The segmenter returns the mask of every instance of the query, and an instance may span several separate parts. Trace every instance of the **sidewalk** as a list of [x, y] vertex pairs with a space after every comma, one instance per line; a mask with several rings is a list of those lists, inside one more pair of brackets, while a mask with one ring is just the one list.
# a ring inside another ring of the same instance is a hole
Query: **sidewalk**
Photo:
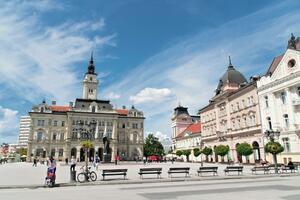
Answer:
[[[57, 185], [63, 187], [71, 186], [94, 185], [119, 184], [132, 184], [149, 183], [164, 182], [187, 181], [221, 180], [232, 179], [247, 179], [272, 177], [299, 176], [300, 173], [275, 175], [277, 174], [264, 175], [260, 173], [257, 175], [252, 175], [250, 169], [254, 166], [244, 166], [244, 173], [240, 176], [235, 175], [225, 176], [223, 171], [227, 165], [215, 164], [204, 164], [204, 166], [218, 166], [218, 176], [203, 176], [198, 177], [197, 170], [200, 166], [200, 163], [159, 163], [155, 163], [147, 164], [131, 162], [129, 163], [120, 163], [119, 165], [109, 164], [101, 164], [97, 172], [98, 180], [95, 182], [81, 183], [70, 183], [69, 167], [62, 164], [57, 164], [56, 181]], [[15, 188], [32, 188], [43, 187], [47, 168], [45, 165], [39, 165], [33, 168], [31, 163], [9, 163], [4, 165], [0, 165], [0, 189]], [[102, 182], [101, 169], [114, 169], [116, 168], [124, 168], [128, 169], [127, 180], [125, 180], [121, 177], [110, 177], [106, 180]], [[161, 179], [156, 179], [155, 175], [144, 176], [144, 179], [140, 179], [138, 173], [139, 169], [145, 167], [163, 167]], [[176, 175], [172, 178], [169, 178], [167, 172], [170, 167], [190, 167], [190, 176], [186, 178], [180, 174]], [[80, 166], [76, 167], [77, 173], [79, 172]]]

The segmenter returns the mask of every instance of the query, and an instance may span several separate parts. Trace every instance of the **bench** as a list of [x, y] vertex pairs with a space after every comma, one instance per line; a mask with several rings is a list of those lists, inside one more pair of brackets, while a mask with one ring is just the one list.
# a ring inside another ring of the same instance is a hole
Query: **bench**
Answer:
[[189, 173], [190, 168], [189, 167], [186, 167], [182, 168], [169, 168], [168, 174], [170, 178], [171, 176], [172, 178], [172, 174], [175, 173], [184, 173], [186, 177], [190, 174]]
[[198, 175], [198, 177], [200, 173], [201, 175], [202, 177], [202, 173], [207, 173], [212, 172], [214, 176], [218, 174], [217, 173], [218, 167], [200, 167], [198, 171], [197, 169]]
[[270, 169], [268, 166], [256, 166], [251, 169], [253, 175], [254, 172], [256, 174], [257, 171], [262, 171], [265, 173], [263, 174], [269, 173]]
[[296, 165], [292, 166], [284, 165], [286, 166], [282, 166], [277, 169], [279, 169], [281, 173], [288, 173], [289, 170], [291, 173], [296, 173], [294, 172], [298, 171], [298, 166]]
[[160, 178], [160, 176], [162, 172], [162, 168], [140, 168], [140, 171], [138, 173], [140, 176], [140, 178], [143, 178], [143, 175], [146, 174], [157, 174], [157, 178]]
[[122, 175], [124, 176], [124, 180], [125, 180], [127, 173], [127, 169], [103, 169], [102, 171], [103, 181], [105, 178], [105, 176], [109, 176]]
[[242, 175], [243, 171], [243, 166], [227, 166], [225, 170], [224, 168], [225, 175], [228, 174], [230, 173], [228, 172], [238, 172], [238, 176], [241, 172]]

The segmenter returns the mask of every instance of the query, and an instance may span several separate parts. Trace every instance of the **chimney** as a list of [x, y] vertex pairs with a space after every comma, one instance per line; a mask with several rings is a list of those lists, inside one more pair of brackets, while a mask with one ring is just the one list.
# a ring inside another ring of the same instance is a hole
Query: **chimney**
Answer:
[[52, 100], [52, 105], [55, 106], [56, 105], [56, 101], [54, 100]]
[[73, 102], [69, 102], [69, 107], [73, 107]]

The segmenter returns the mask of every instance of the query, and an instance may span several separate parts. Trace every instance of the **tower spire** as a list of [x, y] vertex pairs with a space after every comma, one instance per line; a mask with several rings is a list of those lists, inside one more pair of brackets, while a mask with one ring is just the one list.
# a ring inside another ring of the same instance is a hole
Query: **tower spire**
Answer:
[[95, 68], [93, 58], [93, 50], [91, 53], [90, 61], [89, 62], [87, 74], [95, 74]]
[[231, 56], [229, 56], [229, 63], [228, 68], [232, 68], [233, 66], [231, 60]]

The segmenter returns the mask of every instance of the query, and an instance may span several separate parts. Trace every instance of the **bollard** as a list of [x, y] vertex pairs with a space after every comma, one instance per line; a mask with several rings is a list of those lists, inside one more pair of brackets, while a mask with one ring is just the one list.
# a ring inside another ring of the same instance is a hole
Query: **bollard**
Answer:
[[73, 171], [72, 169], [70, 172], [70, 182], [76, 182], [76, 170]]

